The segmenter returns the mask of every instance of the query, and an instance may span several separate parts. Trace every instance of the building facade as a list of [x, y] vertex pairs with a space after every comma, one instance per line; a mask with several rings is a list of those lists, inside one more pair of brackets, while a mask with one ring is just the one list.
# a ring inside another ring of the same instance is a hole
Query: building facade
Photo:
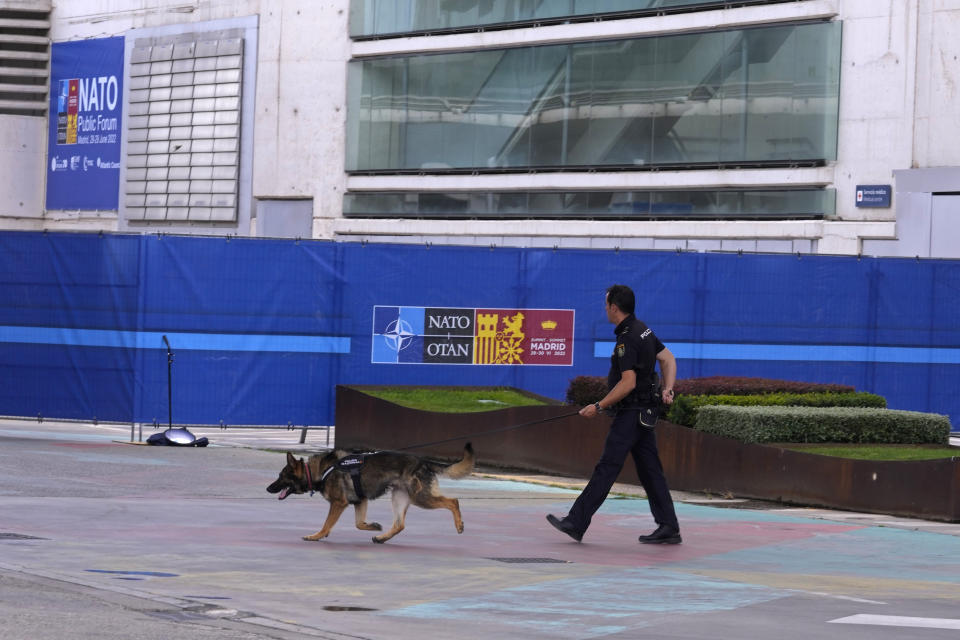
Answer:
[[[852, 0], [751, 1], [633, 0], [236, 0], [59, 0], [53, 3], [0, 0], [0, 72], [7, 79], [0, 91], [0, 161], [11, 184], [0, 197], [0, 228], [288, 237], [377, 242], [944, 257], [960, 257], [954, 238], [960, 230], [960, 162], [957, 82], [960, 77], [960, 5], [930, 0], [881, 3]], [[80, 197], [95, 182], [104, 198]], [[101, 50], [113, 72], [95, 70]], [[104, 111], [117, 102], [115, 130]]]

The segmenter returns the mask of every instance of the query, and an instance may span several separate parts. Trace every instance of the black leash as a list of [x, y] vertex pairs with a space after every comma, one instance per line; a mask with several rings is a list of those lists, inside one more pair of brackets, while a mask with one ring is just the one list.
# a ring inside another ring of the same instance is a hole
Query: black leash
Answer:
[[455, 437], [431, 442], [412, 445], [394, 450], [401, 451], [425, 447], [475, 437], [498, 433], [530, 426], [574, 416], [579, 414], [579, 410], [574, 412], [560, 415], [512, 426], [504, 427], [486, 431], [462, 435]]

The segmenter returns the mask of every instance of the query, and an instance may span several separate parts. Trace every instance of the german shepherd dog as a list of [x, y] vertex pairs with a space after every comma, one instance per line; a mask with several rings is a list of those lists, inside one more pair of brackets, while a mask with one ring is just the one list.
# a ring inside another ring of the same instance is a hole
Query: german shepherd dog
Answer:
[[338, 466], [339, 462], [350, 455], [342, 451], [335, 451], [322, 455], [312, 455], [305, 461], [287, 452], [286, 464], [275, 481], [266, 488], [269, 493], [279, 493], [278, 499], [284, 500], [288, 495], [319, 491], [329, 503], [329, 512], [321, 530], [302, 539], [311, 541], [320, 540], [328, 536], [348, 504], [354, 504], [356, 528], [368, 531], [382, 531], [381, 524], [374, 522], [366, 522], [367, 501], [376, 499], [391, 489], [394, 520], [390, 530], [371, 539], [376, 543], [384, 543], [404, 529], [406, 511], [411, 503], [424, 509], [446, 508], [452, 512], [457, 533], [462, 533], [464, 529], [458, 500], [445, 497], [438, 493], [437, 478], [441, 476], [457, 479], [467, 476], [472, 472], [475, 464], [475, 455], [471, 444], [467, 443], [461, 460], [448, 465], [427, 460], [411, 454], [396, 452], [379, 452], [366, 455], [359, 473], [359, 484], [362, 495], [358, 495], [351, 472]]

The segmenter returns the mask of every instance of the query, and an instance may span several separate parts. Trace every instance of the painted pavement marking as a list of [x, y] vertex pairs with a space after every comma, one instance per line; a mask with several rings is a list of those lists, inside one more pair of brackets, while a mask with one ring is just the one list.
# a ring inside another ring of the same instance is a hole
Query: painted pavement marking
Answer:
[[886, 626], [960, 630], [960, 619], [931, 618], [864, 614], [858, 614], [829, 621], [829, 623]]
[[790, 596], [788, 591], [643, 567], [596, 576], [582, 576], [496, 590], [486, 593], [434, 601], [382, 611], [378, 616], [454, 621], [489, 625], [495, 619], [497, 625], [515, 630], [514, 635], [521, 635], [530, 630], [543, 631], [545, 618], [550, 620], [550, 631], [558, 638], [586, 638], [618, 633], [666, 622], [676, 615], [733, 610]]
[[827, 593], [828, 592], [806, 591], [802, 591], [798, 590], [798, 593], [804, 593], [812, 595], [855, 602], [867, 604], [882, 605], [887, 605], [888, 603], [875, 600], [872, 600], [843, 595]]

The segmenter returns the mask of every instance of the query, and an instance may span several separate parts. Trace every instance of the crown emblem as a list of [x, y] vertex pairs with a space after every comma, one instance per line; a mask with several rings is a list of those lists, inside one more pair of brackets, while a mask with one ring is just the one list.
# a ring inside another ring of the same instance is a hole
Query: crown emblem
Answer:
[[546, 330], [552, 330], [556, 328], [558, 323], [552, 320], [546, 320], [541, 322], [541, 327]]

